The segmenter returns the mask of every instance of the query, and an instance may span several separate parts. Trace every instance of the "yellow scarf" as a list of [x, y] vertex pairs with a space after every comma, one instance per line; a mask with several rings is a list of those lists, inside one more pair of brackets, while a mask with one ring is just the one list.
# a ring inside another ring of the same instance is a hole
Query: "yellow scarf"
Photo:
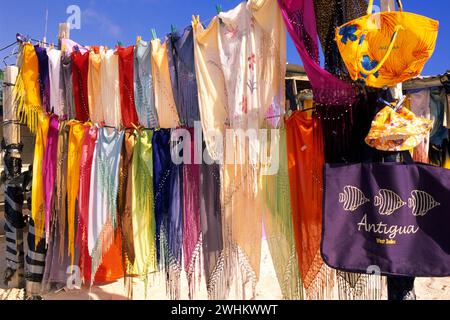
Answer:
[[41, 103], [39, 87], [39, 68], [38, 61], [34, 46], [29, 43], [23, 44], [21, 55], [19, 58], [20, 69], [14, 89], [14, 97], [17, 107], [16, 111], [19, 119], [28, 126], [31, 132], [35, 134], [38, 123], [38, 113], [41, 109], [42, 104]]
[[40, 112], [36, 114], [36, 137], [34, 153], [33, 168], [32, 191], [32, 207], [31, 214], [35, 224], [35, 240], [37, 244], [44, 236], [45, 217], [44, 212], [44, 194], [42, 170], [44, 153], [45, 151], [47, 134], [50, 120], [46, 113]]
[[72, 266], [75, 258], [75, 247], [74, 242], [75, 236], [75, 206], [79, 188], [80, 164], [83, 138], [86, 131], [86, 126], [91, 125], [88, 123], [84, 124], [79, 122], [74, 121], [69, 123], [70, 128], [69, 137], [68, 162], [67, 171], [67, 198], [68, 208], [67, 213], [68, 235], [68, 253], [72, 260]]

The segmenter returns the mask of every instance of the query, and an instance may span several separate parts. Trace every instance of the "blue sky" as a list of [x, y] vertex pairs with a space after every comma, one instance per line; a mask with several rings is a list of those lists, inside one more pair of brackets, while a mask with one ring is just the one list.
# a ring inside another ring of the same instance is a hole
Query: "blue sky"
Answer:
[[[48, 6], [48, 29], [47, 38], [49, 42], [57, 42], [57, 35], [58, 23], [66, 21], [69, 15], [65, 12], [69, 5], [78, 5], [82, 12], [80, 30], [72, 30], [71, 38], [83, 44], [90, 45], [106, 45], [112, 47], [120, 40], [123, 44], [134, 44], [137, 35], [141, 35], [145, 39], [151, 39], [150, 29], [154, 27], [160, 38], [170, 31], [172, 23], [180, 30], [190, 24], [192, 14], [199, 14], [202, 21], [207, 20], [217, 13], [215, 7], [220, 2], [224, 11], [232, 8], [240, 2], [239, 0], [117, 0], [84, 0], [80, 1], [68, 0], [30, 0], [12, 1], [0, 0], [0, 47], [13, 42], [17, 32], [29, 35], [38, 39], [43, 38], [45, 31], [45, 13]], [[450, 0], [404, 0], [404, 6], [407, 11], [418, 13], [439, 20], [440, 24], [439, 36], [435, 53], [424, 69], [423, 74], [428, 75], [442, 73], [450, 68]], [[293, 44], [289, 39], [287, 56], [288, 62], [302, 64]], [[0, 56], [2, 60], [6, 52], [1, 52]]]

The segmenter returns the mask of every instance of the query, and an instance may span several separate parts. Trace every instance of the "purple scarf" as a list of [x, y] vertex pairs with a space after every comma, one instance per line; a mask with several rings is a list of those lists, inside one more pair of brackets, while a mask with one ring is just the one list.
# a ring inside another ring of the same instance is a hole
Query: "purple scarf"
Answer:
[[292, 38], [299, 53], [306, 72], [312, 85], [315, 102], [328, 105], [346, 105], [353, 104], [356, 99], [356, 89], [351, 85], [338, 79], [321, 67], [319, 61], [318, 38], [317, 34], [315, 13], [313, 0], [278, 0], [279, 5], [287, 28]]
[[58, 138], [59, 128], [59, 121], [57, 116], [52, 116], [50, 119], [49, 127], [47, 135], [46, 146], [44, 154], [42, 175], [43, 173], [44, 201], [45, 222], [46, 238], [48, 243], [50, 232], [50, 220], [52, 208], [52, 202], [55, 186], [55, 182], [57, 159]]
[[49, 70], [49, 66], [48, 57], [46, 49], [35, 45], [35, 51], [38, 59], [39, 71], [40, 93], [42, 105], [47, 112], [51, 112], [50, 107], [50, 87]]

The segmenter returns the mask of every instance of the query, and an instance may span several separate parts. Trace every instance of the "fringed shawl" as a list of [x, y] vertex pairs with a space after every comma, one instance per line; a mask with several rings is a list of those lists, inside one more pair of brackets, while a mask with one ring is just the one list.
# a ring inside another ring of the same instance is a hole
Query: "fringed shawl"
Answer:
[[20, 68], [19, 75], [18, 75], [14, 89], [14, 99], [17, 106], [16, 112], [19, 119], [28, 126], [31, 132], [34, 133], [37, 129], [39, 114], [42, 108], [40, 93], [39, 78], [39, 68], [38, 59], [33, 45], [27, 43], [23, 45], [18, 61]]
[[155, 105], [155, 100], [151, 58], [152, 56], [151, 50], [152, 52], [151, 44], [142, 40], [137, 43], [135, 50], [134, 65], [134, 84], [136, 108], [141, 125], [147, 128], [159, 128], [158, 118]]
[[72, 53], [72, 77], [73, 91], [75, 106], [76, 119], [79, 121], [86, 122], [90, 117], [89, 112], [88, 89], [88, 81], [89, 59], [89, 52], [83, 53], [76, 51]]
[[36, 138], [35, 143], [33, 165], [32, 194], [31, 216], [35, 225], [35, 235], [36, 243], [45, 236], [45, 232], [44, 193], [44, 181], [42, 173], [43, 171], [43, 162], [46, 145], [46, 142], [50, 121], [49, 117], [43, 112], [39, 112], [37, 115], [37, 119]]
[[62, 96], [63, 110], [62, 115], [67, 117], [69, 119], [75, 119], [75, 112], [73, 91], [72, 70], [72, 59], [71, 55], [62, 54], [61, 59], [61, 67], [60, 84], [62, 92]]
[[58, 140], [59, 128], [59, 118], [53, 115], [50, 119], [48, 131], [46, 141], [46, 146], [43, 161], [42, 176], [43, 174], [44, 201], [45, 219], [46, 241], [49, 242], [51, 220], [53, 205], [53, 197], [55, 189], [55, 179], [57, 163]]
[[170, 78], [166, 43], [162, 44], [159, 39], [152, 41], [152, 69], [154, 85], [155, 99], [155, 104], [158, 116], [159, 126], [166, 129], [171, 128], [176, 128], [180, 126], [180, 121], [174, 99]]
[[61, 67], [61, 51], [52, 48], [47, 50], [49, 68], [50, 106], [50, 111], [59, 116], [63, 116], [63, 111], [62, 90], [60, 85]]
[[38, 60], [39, 70], [39, 77], [40, 93], [43, 109], [48, 112], [52, 111], [51, 110], [50, 103], [50, 86], [49, 63], [49, 59], [47, 53], [47, 49], [36, 44], [35, 49]]
[[77, 122], [69, 123], [70, 128], [69, 137], [69, 141], [67, 173], [67, 214], [68, 246], [68, 253], [72, 260], [72, 265], [75, 258], [75, 240], [76, 226], [75, 221], [76, 202], [79, 191], [80, 173], [80, 162], [82, 155], [82, 149], [84, 137], [87, 131], [85, 127], [90, 125]]
[[286, 137], [286, 131], [283, 127], [277, 134], [277, 138], [276, 142], [279, 146], [279, 156], [274, 155], [273, 161], [279, 161], [279, 169], [276, 175], [263, 176], [263, 184], [265, 207], [263, 218], [264, 224], [264, 228], [271, 256], [283, 297], [283, 299], [296, 300], [303, 298], [303, 286], [301, 281], [298, 260], [295, 243], [294, 229], [292, 217], [291, 196], [290, 191], [288, 169]]
[[119, 84], [119, 64], [118, 55], [116, 55], [112, 49], [105, 52], [102, 50], [101, 77], [101, 95], [102, 103], [104, 108], [103, 113], [104, 120], [106, 125], [116, 127], [114, 128], [119, 128], [121, 123], [121, 98]]
[[120, 85], [121, 107], [121, 111], [122, 123], [125, 128], [131, 128], [135, 125], [139, 125], [139, 121], [138, 116], [136, 110], [134, 92], [134, 48], [135, 47], [131, 46], [127, 48], [118, 47], [117, 51], [119, 58], [119, 77]]
[[92, 285], [95, 275], [102, 262], [102, 259], [109, 250], [114, 241], [114, 231], [117, 226], [117, 197], [120, 154], [123, 143], [124, 133], [116, 130], [109, 132], [107, 128], [100, 128], [98, 132], [98, 138], [95, 149], [91, 174], [89, 208], [88, 237], [88, 245], [89, 253], [92, 259], [91, 280]]
[[173, 299], [179, 298], [179, 280], [181, 269], [182, 231], [182, 200], [181, 195], [182, 189], [181, 178], [181, 166], [173, 163], [171, 157], [171, 133], [169, 129], [163, 129], [155, 131], [152, 139], [154, 172], [153, 178], [155, 205], [156, 234], [157, 256], [159, 264], [167, 278], [167, 291], [169, 296]]
[[166, 39], [168, 61], [174, 99], [180, 119], [181, 125], [193, 128], [195, 121], [200, 121], [198, 102], [198, 92], [195, 73], [193, 28], [189, 26], [184, 31], [182, 35], [175, 33], [170, 33]]
[[157, 272], [156, 241], [156, 226], [154, 209], [153, 180], [153, 162], [152, 139], [153, 131], [144, 130], [143, 132], [135, 131], [136, 139], [136, 143], [134, 148], [132, 164], [132, 218], [133, 238], [135, 257], [134, 265], [137, 274], [141, 276], [147, 281], [147, 274], [150, 272]]
[[[91, 121], [94, 123], [102, 123], [105, 119], [104, 113], [108, 107], [103, 104], [102, 87], [102, 60], [104, 48], [100, 47], [101, 48], [96, 48], [89, 53], [89, 60], [88, 83], [88, 91], [89, 109]], [[113, 96], [113, 92], [108, 93]]]
[[339, 105], [352, 104], [356, 99], [356, 89], [351, 85], [336, 78], [333, 75], [321, 68], [319, 61], [319, 55], [317, 31], [313, 0], [277, 0], [282, 12], [286, 27], [290, 34], [299, 53], [307, 74], [312, 85], [315, 102], [330, 105]]

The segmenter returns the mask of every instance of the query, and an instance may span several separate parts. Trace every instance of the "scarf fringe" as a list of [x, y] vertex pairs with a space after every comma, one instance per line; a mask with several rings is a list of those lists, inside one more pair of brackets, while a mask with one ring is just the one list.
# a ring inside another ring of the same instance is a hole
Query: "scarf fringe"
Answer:
[[91, 253], [90, 254], [92, 260], [91, 271], [91, 277], [90, 286], [92, 287], [94, 283], [96, 274], [98, 270], [102, 263], [104, 254], [108, 252], [114, 242], [114, 230], [112, 226], [111, 221], [107, 221], [103, 227], [101, 232]]
[[338, 293], [338, 300], [381, 300], [382, 296], [382, 293], [385, 282], [383, 277], [374, 275], [351, 273], [337, 271]]
[[37, 105], [27, 105], [26, 100], [26, 96], [27, 94], [24, 80], [20, 72], [16, 80], [16, 83], [13, 89], [13, 94], [15, 106], [15, 112], [17, 117], [21, 123], [27, 125], [27, 126], [32, 134], [35, 134], [38, 126], [38, 115], [41, 110], [41, 106]]
[[201, 279], [201, 271], [202, 259], [201, 261], [203, 243], [202, 238], [202, 233], [200, 233], [198, 239], [197, 243], [194, 248], [192, 252], [189, 264], [186, 273], [188, 283], [189, 293], [189, 299], [193, 301], [196, 292], [195, 279], [197, 279], [200, 285]]

